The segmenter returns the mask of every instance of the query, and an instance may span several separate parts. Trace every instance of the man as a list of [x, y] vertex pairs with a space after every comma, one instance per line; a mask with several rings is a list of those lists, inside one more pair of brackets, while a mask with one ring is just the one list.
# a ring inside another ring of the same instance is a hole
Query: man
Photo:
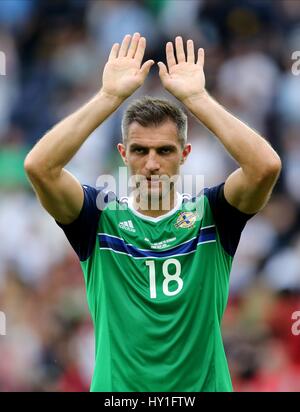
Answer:
[[[221, 336], [220, 324], [227, 303], [230, 267], [242, 232], [247, 220], [262, 208], [268, 200], [281, 168], [280, 158], [263, 138], [229, 113], [209, 96], [205, 89], [204, 64], [204, 50], [199, 49], [195, 60], [194, 42], [188, 39], [185, 53], [182, 37], [175, 38], [175, 49], [171, 42], [166, 45], [167, 66], [159, 61], [159, 75], [164, 87], [172, 94], [218, 138], [240, 167], [221, 184], [192, 199], [185, 199], [175, 192], [174, 184], [169, 186], [170, 204], [166, 211], [162, 204], [164, 199], [162, 176], [172, 177], [179, 174], [180, 166], [188, 157], [192, 147], [186, 143], [186, 117], [182, 111], [167, 101], [149, 98], [133, 103], [124, 116], [122, 125], [123, 143], [118, 145], [118, 149], [131, 174], [139, 176], [135, 183], [140, 194], [124, 203], [111, 199], [103, 210], [98, 209], [99, 199], [105, 207], [105, 201], [98, 190], [80, 184], [64, 167], [75, 154], [90, 134], [142, 84], [154, 62], [150, 60], [142, 64], [146, 42], [137, 32], [132, 36], [126, 35], [121, 45], [114, 44], [103, 73], [103, 83], [100, 92], [84, 106], [50, 130], [35, 146], [25, 159], [25, 168], [40, 201], [63, 229], [80, 259], [86, 284], [88, 302], [95, 328], [96, 344], [95, 368], [91, 391], [231, 391], [232, 387]], [[141, 199], [157, 199], [157, 208], [141, 207]]]

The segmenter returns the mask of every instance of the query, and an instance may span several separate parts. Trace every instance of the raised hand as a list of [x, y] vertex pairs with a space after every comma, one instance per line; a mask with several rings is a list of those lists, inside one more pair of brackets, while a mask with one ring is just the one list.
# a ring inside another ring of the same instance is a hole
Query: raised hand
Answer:
[[146, 39], [138, 33], [136, 33], [132, 36], [130, 35], [126, 35], [123, 40], [121, 46], [116, 42], [112, 47], [108, 61], [104, 67], [102, 87], [101, 91], [111, 96], [123, 99], [129, 96], [138, 88], [142, 85], [151, 67], [155, 62], [152, 60], [148, 60], [142, 66], [142, 62], [146, 46]]
[[187, 55], [185, 52], [182, 37], [178, 36], [175, 40], [177, 63], [175, 57], [173, 43], [169, 41], [166, 45], [166, 52], [167, 66], [161, 62], [158, 63], [159, 69], [159, 73], [162, 83], [166, 90], [167, 90], [182, 102], [188, 98], [200, 96], [205, 92], [205, 78], [203, 69], [204, 63], [204, 51], [202, 48], [198, 49], [197, 58], [195, 62], [194, 42], [191, 40], [187, 40]]

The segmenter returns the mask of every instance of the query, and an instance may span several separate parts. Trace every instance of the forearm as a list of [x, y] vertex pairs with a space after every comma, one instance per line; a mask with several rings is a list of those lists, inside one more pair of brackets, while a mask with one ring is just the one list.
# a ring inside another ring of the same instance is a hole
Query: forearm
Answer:
[[28, 155], [25, 162], [25, 169], [33, 170], [42, 173], [54, 175], [59, 174], [64, 166], [69, 162], [89, 136], [102, 122], [118, 108], [122, 101], [119, 99], [108, 96], [101, 91], [87, 103], [75, 112], [60, 122], [52, 129], [36, 144]]
[[272, 167], [276, 168], [280, 162], [279, 157], [265, 139], [241, 121], [236, 118], [227, 111], [210, 96], [205, 92], [202, 96], [191, 99], [187, 99], [183, 102], [186, 106], [201, 122], [205, 126], [217, 137], [231, 155], [242, 168], [245, 174], [252, 176], [261, 175], [268, 172]]

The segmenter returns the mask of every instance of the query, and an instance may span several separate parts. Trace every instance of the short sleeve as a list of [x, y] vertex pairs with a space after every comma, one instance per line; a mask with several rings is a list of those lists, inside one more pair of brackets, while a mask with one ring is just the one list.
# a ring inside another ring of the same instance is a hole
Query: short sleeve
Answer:
[[233, 257], [237, 249], [242, 232], [248, 220], [256, 214], [246, 214], [229, 204], [226, 199], [224, 193], [224, 182], [221, 184], [204, 190], [204, 194], [208, 199], [210, 206], [223, 248], [229, 255]]
[[97, 197], [100, 191], [90, 186], [84, 185], [83, 184], [84, 198], [83, 206], [77, 219], [71, 223], [66, 225], [56, 222], [64, 232], [72, 247], [81, 261], [85, 261], [92, 253], [96, 243], [97, 229], [99, 220], [101, 213], [97, 206]]

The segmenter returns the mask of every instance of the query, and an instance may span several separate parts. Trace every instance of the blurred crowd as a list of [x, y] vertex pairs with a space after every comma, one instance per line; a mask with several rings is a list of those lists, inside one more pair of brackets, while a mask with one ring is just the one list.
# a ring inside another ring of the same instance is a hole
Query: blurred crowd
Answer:
[[[128, 33], [141, 32], [147, 39], [146, 58], [165, 61], [164, 44], [178, 35], [194, 39], [196, 47], [204, 47], [206, 54], [205, 69], [207, 89], [225, 107], [263, 135], [280, 154], [283, 164], [282, 173], [267, 207], [249, 221], [243, 233], [232, 270], [230, 296], [223, 323], [223, 335], [235, 391], [300, 391], [300, 334], [293, 332], [293, 314], [300, 309], [300, 75], [293, 69], [292, 53], [300, 49], [300, 1], [291, 0], [0, 0], [0, 51], [5, 53], [6, 75], [0, 75], [0, 310], [6, 314], [6, 336], [0, 336], [0, 391], [88, 391], [94, 362], [93, 329], [88, 312], [83, 279], [78, 261], [62, 232], [38, 203], [24, 173], [23, 166], [24, 157], [37, 140], [58, 121], [79, 107], [97, 92], [101, 84], [101, 73], [112, 44]], [[81, 182], [95, 186], [97, 177], [102, 174], [117, 175], [120, 164], [115, 146], [120, 139], [120, 121], [125, 105], [95, 131], [67, 167]], [[193, 149], [183, 173], [204, 174], [205, 187], [221, 183], [237, 166], [217, 141], [205, 128], [189, 117], [189, 138]], [[145, 84], [134, 96], [147, 95], [172, 98], [162, 89], [155, 66]]]

